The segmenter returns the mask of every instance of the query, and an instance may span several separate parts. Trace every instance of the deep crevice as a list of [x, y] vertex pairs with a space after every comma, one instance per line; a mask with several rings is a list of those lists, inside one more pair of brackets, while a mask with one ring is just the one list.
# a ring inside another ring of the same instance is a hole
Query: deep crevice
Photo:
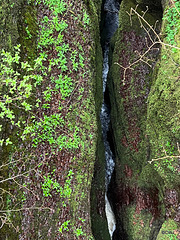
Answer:
[[105, 169], [105, 186], [106, 190], [105, 205], [106, 214], [108, 225], [109, 233], [112, 239], [114, 231], [116, 227], [116, 222], [114, 214], [110, 203], [108, 199], [108, 188], [115, 164], [115, 160], [114, 156], [115, 150], [113, 142], [113, 134], [111, 124], [111, 120], [110, 116], [111, 108], [109, 92], [107, 86], [107, 81], [109, 69], [109, 49], [110, 41], [113, 35], [117, 29], [119, 24], [118, 23], [118, 16], [120, 4], [120, 1], [112, 0], [103, 1], [101, 16], [101, 21], [100, 25], [101, 33], [100, 32], [101, 40], [101, 45], [103, 53], [103, 70], [102, 74], [103, 86], [103, 103], [101, 109], [100, 117], [102, 129], [102, 136], [104, 144], [106, 166]]
[[[104, 56], [105, 58], [105, 54], [109, 54], [109, 47], [111, 47], [110, 51], [112, 56], [114, 48], [112, 44], [110, 45], [111, 38], [113, 34], [117, 28], [117, 24], [115, 27], [113, 26], [114, 22], [113, 17], [114, 19], [114, 14], [117, 14], [117, 8], [119, 11], [121, 0], [116, 1], [114, 0], [103, 0], [101, 15], [100, 29], [101, 45]], [[116, 182], [116, 172], [114, 169], [110, 183], [108, 183], [107, 194], [111, 207], [115, 215], [116, 221], [116, 229], [114, 232], [112, 239], [115, 240], [127, 240], [129, 237], [124, 226], [123, 213], [121, 217], [116, 209], [123, 206], [123, 196], [119, 196], [115, 191], [119, 188], [116, 188], [117, 183]], [[108, 130], [106, 132], [106, 139], [108, 143], [114, 159], [117, 154], [116, 145], [114, 136], [112, 124], [109, 118]], [[111, 107], [111, 103], [110, 98], [113, 93], [109, 91], [108, 87], [104, 87], [104, 103], [107, 107], [108, 115], [110, 115]], [[156, 12], [162, 11], [162, 7], [160, 3], [162, 1], [156, 2], [148, 6], [149, 12]], [[108, 2], [115, 2], [116, 9], [112, 8], [108, 9]], [[135, 201], [133, 196], [129, 192], [129, 196], [131, 199], [131, 204]], [[146, 10], [146, 6], [142, 4], [141, 8], [145, 11]], [[152, 233], [149, 239], [152, 239], [156, 234]], [[95, 239], [99, 240], [103, 238], [97, 236]], [[160, 223], [157, 223], [157, 227], [161, 225]], [[122, 185], [122, 189], [123, 187], [123, 183], [119, 183]], [[109, 66], [112, 63], [108, 63]], [[108, 52], [106, 51], [108, 47]], [[116, 199], [117, 197], [118, 195], [118, 199]]]

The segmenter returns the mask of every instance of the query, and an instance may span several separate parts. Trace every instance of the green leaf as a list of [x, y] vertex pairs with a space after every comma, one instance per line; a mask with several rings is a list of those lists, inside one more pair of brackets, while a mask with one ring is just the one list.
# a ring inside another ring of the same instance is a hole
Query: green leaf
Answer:
[[2, 146], [4, 141], [4, 139], [1, 139], [0, 142], [0, 146]]
[[6, 140], [6, 144], [5, 142], [6, 146], [9, 145], [13, 144], [8, 137]]

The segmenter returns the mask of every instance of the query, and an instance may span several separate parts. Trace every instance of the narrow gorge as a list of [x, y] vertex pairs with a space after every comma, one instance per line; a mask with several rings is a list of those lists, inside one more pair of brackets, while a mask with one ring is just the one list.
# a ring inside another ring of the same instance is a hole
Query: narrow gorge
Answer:
[[[114, 159], [114, 163], [110, 166], [115, 166], [108, 189], [107, 194], [110, 204], [115, 216], [116, 227], [112, 239], [120, 240], [121, 239], [169, 239], [170, 235], [175, 238], [179, 239], [179, 188], [179, 114], [178, 115], [179, 103], [178, 98], [180, 87], [177, 78], [179, 74], [179, 67], [175, 70], [175, 65], [179, 66], [179, 60], [178, 56], [179, 42], [176, 37], [179, 36], [179, 29], [176, 33], [175, 42], [169, 39], [168, 28], [170, 23], [168, 17], [174, 5], [174, 10], [180, 5], [175, 0], [174, 4], [169, 6], [168, 1], [134, 1], [130, 0], [119, 2], [120, 6], [119, 15], [119, 27], [112, 38], [108, 49], [109, 59], [109, 70], [106, 91], [103, 84], [104, 95], [108, 106], [106, 115], [111, 117], [106, 121], [111, 123], [107, 128], [108, 134], [104, 136], [109, 140], [109, 144], [107, 148], [105, 141], [105, 159], [109, 158]], [[95, 220], [92, 219], [95, 239], [109, 239]], [[98, 190], [98, 198], [97, 207], [98, 211], [102, 208], [103, 198], [103, 193]], [[102, 32], [108, 39], [108, 31], [105, 27]], [[98, 158], [104, 159], [103, 153], [98, 151]], [[103, 213], [99, 211], [103, 227]], [[113, 153], [107, 154], [107, 150], [110, 147]], [[101, 43], [105, 44], [107, 42], [101, 38]], [[174, 80], [169, 76], [176, 75]], [[104, 176], [96, 175], [101, 179]], [[104, 148], [99, 143], [98, 147]], [[106, 46], [102, 49], [106, 52]], [[174, 74], [170, 71], [174, 69]], [[101, 185], [100, 189], [104, 189]], [[111, 10], [111, 13], [116, 12]], [[106, 9], [106, 3], [104, 9]]]
[[111, 113], [109, 98], [109, 94], [107, 88], [106, 88], [109, 69], [109, 49], [110, 41], [113, 35], [117, 29], [119, 21], [118, 22], [119, 14], [119, 1], [112, 1], [106, 0], [102, 8], [103, 9], [102, 14], [101, 12], [102, 17], [100, 25], [101, 35], [101, 44], [103, 52], [103, 69], [102, 73], [103, 89], [103, 103], [101, 109], [100, 117], [102, 129], [102, 135], [104, 144], [105, 152], [105, 190], [106, 188], [105, 197], [105, 209], [108, 225], [109, 232], [112, 240], [113, 233], [116, 228], [116, 222], [115, 217], [108, 198], [108, 187], [110, 183], [112, 174], [114, 170], [115, 162], [113, 151], [112, 140], [110, 130], [110, 124], [111, 126], [110, 117], [110, 111]]
[[0, 240], [130, 240], [180, 240], [180, 126], [180, 4], [179, 0], [81, 0], [77, 1], [65, 0], [2, 0], [0, 7]]

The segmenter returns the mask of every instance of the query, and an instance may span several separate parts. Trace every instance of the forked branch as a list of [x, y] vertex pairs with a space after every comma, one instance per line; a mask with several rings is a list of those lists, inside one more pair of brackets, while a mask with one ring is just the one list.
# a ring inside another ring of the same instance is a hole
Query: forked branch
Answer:
[[[156, 31], [157, 27], [158, 21], [155, 22], [154, 26], [150, 25], [150, 24], [145, 18], [145, 16], [148, 10], [148, 6], [147, 9], [140, 15], [137, 11], [138, 5], [134, 8], [136, 9], [132, 8], [131, 7], [130, 12], [127, 12], [130, 18], [130, 22], [132, 26], [132, 18], [133, 16], [137, 16], [138, 19], [140, 24], [140, 27], [143, 28], [147, 35], [146, 42], [147, 49], [142, 53], [141, 53], [138, 51], [136, 51], [138, 58], [131, 63], [130, 61], [129, 64], [127, 66], [123, 66], [122, 64], [116, 62], [113, 64], [120, 66], [124, 71], [123, 76], [123, 80], [122, 81], [124, 86], [125, 84], [125, 79], [127, 70], [132, 70], [135, 68], [132, 68], [140, 62], [142, 62], [146, 64], [150, 67], [152, 67], [152, 64], [149, 63], [153, 61], [148, 56], [148, 54], [153, 50], [159, 50], [159, 46], [166, 48], [168, 47], [171, 48], [175, 49], [180, 50], [180, 48], [176, 46], [166, 43], [161, 40], [160, 34], [158, 34], [157, 29]], [[147, 40], [148, 37], [148, 42]]]

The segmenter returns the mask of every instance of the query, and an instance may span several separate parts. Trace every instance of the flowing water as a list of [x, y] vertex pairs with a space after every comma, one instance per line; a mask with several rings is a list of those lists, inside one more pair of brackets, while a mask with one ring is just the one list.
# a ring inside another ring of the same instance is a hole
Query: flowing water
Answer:
[[[110, 108], [104, 97], [103, 102], [103, 104], [102, 104], [100, 116], [102, 128], [103, 138], [105, 149], [106, 168], [106, 180], [105, 178], [106, 189], [107, 191], [108, 185], [110, 182], [111, 176], [113, 172], [115, 164], [114, 159], [114, 157], [110, 147], [110, 143], [109, 143], [107, 135], [108, 133], [110, 122]], [[109, 47], [107, 44], [105, 47], [104, 53], [103, 72], [103, 94], [105, 95], [107, 79], [107, 77], [109, 69], [108, 59]]]
[[108, 139], [108, 134], [110, 123], [110, 108], [105, 97], [106, 87], [107, 83], [107, 79], [109, 68], [109, 43], [111, 38], [118, 27], [118, 20], [119, 2], [114, 0], [106, 0], [104, 4], [104, 24], [101, 36], [102, 36], [103, 40], [103, 45], [102, 43], [104, 57], [103, 60], [103, 70], [102, 74], [103, 86], [103, 91], [104, 97], [100, 115], [101, 122], [102, 128], [103, 139], [105, 148], [106, 170], [106, 176], [105, 183], [106, 187], [105, 202], [105, 208], [108, 225], [109, 232], [112, 239], [112, 237], [113, 233], [116, 228], [116, 222], [115, 217], [108, 199], [107, 196], [108, 185], [109, 185], [114, 168], [115, 164], [113, 153], [112, 153], [109, 140]]

